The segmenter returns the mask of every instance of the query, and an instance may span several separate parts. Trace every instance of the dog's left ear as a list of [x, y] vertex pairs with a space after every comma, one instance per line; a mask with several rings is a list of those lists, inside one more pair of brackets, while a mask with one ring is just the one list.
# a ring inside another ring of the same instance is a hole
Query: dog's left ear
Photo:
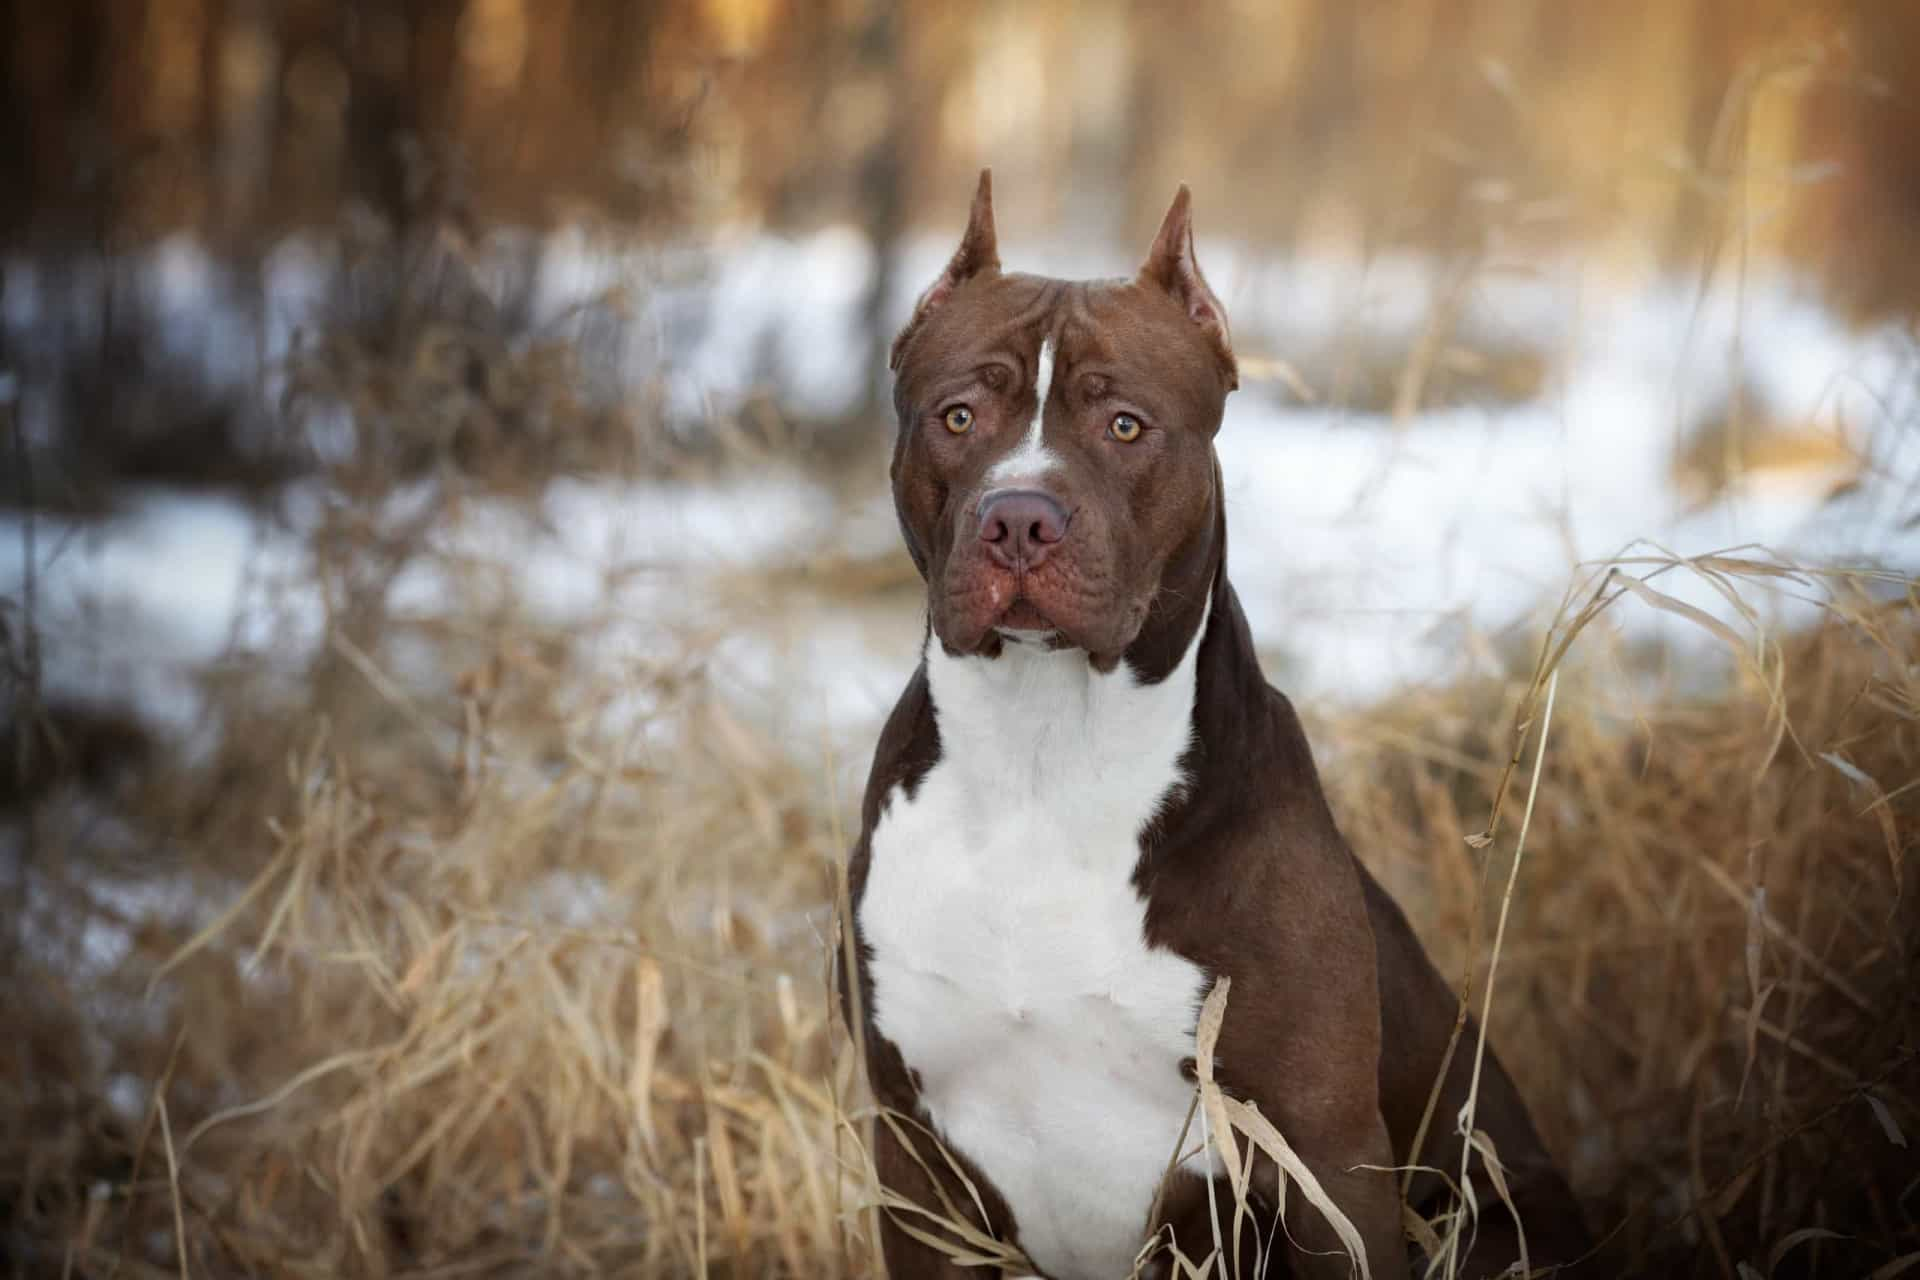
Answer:
[[940, 277], [918, 298], [910, 320], [890, 345], [889, 370], [897, 370], [905, 347], [929, 314], [942, 305], [961, 284], [976, 276], [997, 274], [1000, 268], [992, 203], [991, 169], [983, 169], [980, 175], [967, 226], [959, 246]]
[[1198, 265], [1193, 242], [1190, 190], [1182, 183], [1177, 192], [1137, 278], [1162, 289], [1183, 305], [1190, 319], [1213, 344], [1224, 365], [1230, 391], [1238, 386], [1237, 363], [1233, 353], [1226, 311], [1208, 285]]

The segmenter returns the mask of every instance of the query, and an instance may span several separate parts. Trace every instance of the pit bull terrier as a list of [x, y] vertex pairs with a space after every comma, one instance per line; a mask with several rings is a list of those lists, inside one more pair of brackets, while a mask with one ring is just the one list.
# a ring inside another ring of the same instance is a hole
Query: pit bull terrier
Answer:
[[[862, 1033], [875, 1098], [908, 1122], [875, 1125], [875, 1164], [888, 1190], [943, 1217], [951, 1206], [1055, 1280], [1127, 1277], [1148, 1241], [1172, 1239], [1196, 1261], [1221, 1242], [1239, 1274], [1358, 1275], [1330, 1222], [1263, 1157], [1255, 1163], [1252, 1226], [1232, 1235], [1231, 1190], [1194, 1117], [1196, 1011], [1217, 979], [1232, 979], [1214, 1078], [1273, 1122], [1359, 1233], [1374, 1280], [1410, 1274], [1399, 1177], [1444, 1061], [1459, 1004], [1392, 900], [1356, 860], [1336, 828], [1291, 703], [1266, 683], [1228, 573], [1222, 480], [1213, 442], [1238, 375], [1226, 315], [1195, 260], [1187, 188], [1181, 187], [1141, 269], [1131, 280], [1076, 282], [1001, 271], [986, 172], [961, 244], [891, 348], [898, 433], [890, 469], [900, 527], [928, 591], [924, 654], [879, 738], [849, 871], [854, 982], [841, 982], [848, 1016]], [[1535, 1269], [1576, 1261], [1588, 1246], [1575, 1201], [1544, 1150], [1512, 1081], [1490, 1054], [1482, 1067], [1475, 1122], [1499, 1154]], [[926, 1237], [946, 1238], [930, 1217], [884, 1213], [882, 1249], [895, 1279], [974, 1275]], [[1447, 1068], [1418, 1163], [1458, 1174], [1463, 1154], [1455, 1120], [1469, 1088], [1476, 1033], [1470, 1024]], [[1483, 1167], [1474, 1170], [1480, 1216], [1461, 1276], [1495, 1275], [1522, 1258], [1521, 1238]], [[1416, 1214], [1444, 1206], [1445, 1183], [1424, 1173], [1408, 1189]]]

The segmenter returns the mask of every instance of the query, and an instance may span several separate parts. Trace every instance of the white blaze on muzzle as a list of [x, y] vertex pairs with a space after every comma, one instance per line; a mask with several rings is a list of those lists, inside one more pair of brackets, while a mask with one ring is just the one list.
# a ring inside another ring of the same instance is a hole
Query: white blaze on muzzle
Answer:
[[1054, 341], [1050, 336], [1043, 340], [1038, 356], [1035, 383], [1035, 407], [1029, 428], [1017, 448], [994, 464], [986, 476], [989, 487], [1014, 487], [1038, 479], [1053, 468], [1059, 459], [1044, 446], [1043, 433], [1045, 410], [1050, 395], [1054, 366]]

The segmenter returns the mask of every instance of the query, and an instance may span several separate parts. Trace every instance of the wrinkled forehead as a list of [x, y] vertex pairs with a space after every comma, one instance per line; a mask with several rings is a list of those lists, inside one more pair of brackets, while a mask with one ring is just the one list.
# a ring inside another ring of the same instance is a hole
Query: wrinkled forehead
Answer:
[[923, 392], [996, 363], [1015, 367], [1024, 381], [1033, 377], [1043, 342], [1052, 341], [1056, 383], [1063, 374], [1094, 374], [1118, 384], [1150, 381], [1160, 395], [1218, 405], [1226, 391], [1213, 350], [1175, 301], [1159, 290], [1131, 280], [1075, 281], [1012, 273], [972, 280], [957, 289], [949, 303], [930, 316], [899, 369], [899, 389], [909, 404]]

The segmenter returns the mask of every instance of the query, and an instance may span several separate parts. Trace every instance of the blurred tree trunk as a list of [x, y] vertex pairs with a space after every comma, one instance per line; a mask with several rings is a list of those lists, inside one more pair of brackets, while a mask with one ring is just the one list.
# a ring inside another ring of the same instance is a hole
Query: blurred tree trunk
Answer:
[[1074, 235], [1095, 243], [1109, 243], [1129, 233], [1129, 211], [1124, 200], [1115, 200], [1108, 175], [1126, 174], [1134, 135], [1144, 122], [1135, 114], [1128, 89], [1142, 79], [1130, 36], [1131, 25], [1124, 10], [1102, 6], [1077, 6], [1064, 17], [1064, 44], [1069, 52], [1067, 109], [1066, 160], [1058, 203], [1064, 225], [1073, 229]]
[[212, 84], [212, 179], [211, 222], [216, 240], [231, 245], [255, 239], [263, 211], [262, 200], [270, 181], [278, 110], [282, 57], [271, 0], [223, 0], [214, 23], [209, 74]]
[[12, 110], [2, 131], [13, 149], [7, 191], [0, 194], [0, 224], [12, 240], [29, 233], [48, 234], [67, 244], [102, 241], [105, 229], [98, 217], [111, 202], [115, 166], [108, 155], [110, 132], [107, 116], [113, 63], [108, 17], [104, 0], [82, 0], [55, 6], [35, 0], [9, 0], [6, 58]]
[[[355, 0], [349, 10], [346, 61], [349, 88], [344, 153], [349, 190], [397, 229], [410, 226], [427, 196], [426, 141], [423, 126], [437, 91], [445, 91], [446, 69], [420, 57], [426, 50], [422, 29], [439, 20], [457, 24], [464, 0]], [[453, 52], [450, 41], [445, 50], [449, 59]]]
[[16, 244], [33, 211], [36, 188], [33, 170], [33, 129], [34, 111], [26, 63], [32, 52], [27, 42], [27, 25], [31, 20], [24, 11], [35, 0], [5, 0], [0, 5], [0, 56], [6, 60], [0, 71], [5, 83], [0, 88], [0, 250]]
[[852, 38], [852, 74], [856, 82], [872, 83], [880, 90], [865, 97], [883, 117], [873, 125], [871, 143], [857, 161], [855, 188], [865, 232], [873, 248], [874, 268], [863, 310], [870, 351], [859, 414], [862, 424], [880, 421], [886, 417], [883, 395], [892, 325], [889, 309], [898, 267], [897, 258], [905, 225], [909, 107], [907, 101], [913, 88], [903, 55], [898, 13], [893, 5], [879, 0], [868, 3], [857, 21]]
[[661, 96], [661, 87], [655, 83], [652, 56], [662, 17], [658, 6], [634, 4], [614, 5], [603, 41], [589, 52], [598, 130], [608, 152], [606, 165], [613, 182], [608, 198], [617, 216], [637, 220], [655, 215], [664, 202], [664, 184], [652, 169], [655, 152], [652, 126], [664, 123], [652, 106]]
[[1826, 88], [1816, 98], [1813, 126], [1820, 156], [1836, 158], [1840, 171], [1821, 200], [1811, 201], [1794, 242], [1861, 315], [1912, 314], [1920, 302], [1920, 258], [1910, 250], [1920, 223], [1920, 103], [1915, 96], [1915, 70], [1920, 67], [1920, 12], [1913, 5], [1874, 0], [1856, 0], [1850, 24], [1866, 89], [1858, 81]]

